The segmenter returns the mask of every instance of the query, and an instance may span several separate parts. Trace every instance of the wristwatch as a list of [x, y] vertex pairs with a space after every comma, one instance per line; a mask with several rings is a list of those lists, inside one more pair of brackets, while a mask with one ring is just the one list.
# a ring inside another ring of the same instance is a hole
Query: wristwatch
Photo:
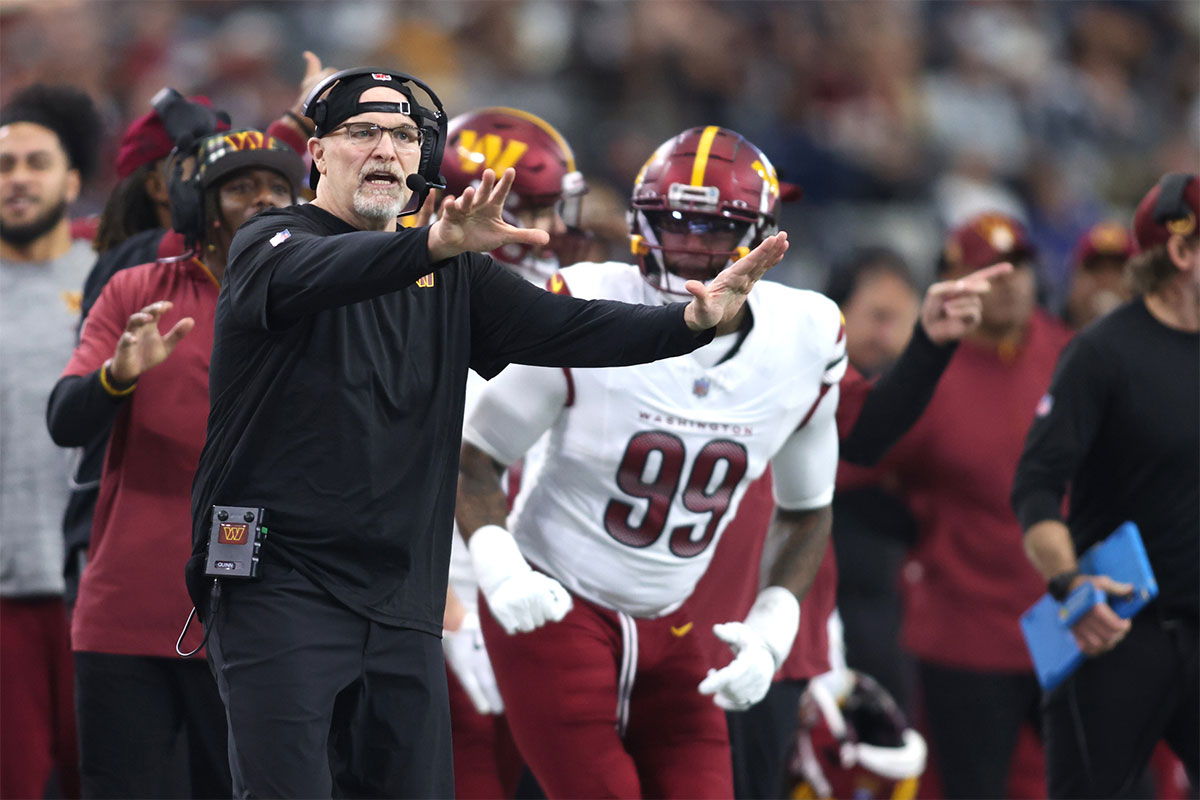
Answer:
[[1057, 574], [1050, 578], [1047, 584], [1048, 593], [1057, 601], [1061, 603], [1065, 601], [1069, 595], [1073, 581], [1082, 573], [1077, 567], [1070, 570]]

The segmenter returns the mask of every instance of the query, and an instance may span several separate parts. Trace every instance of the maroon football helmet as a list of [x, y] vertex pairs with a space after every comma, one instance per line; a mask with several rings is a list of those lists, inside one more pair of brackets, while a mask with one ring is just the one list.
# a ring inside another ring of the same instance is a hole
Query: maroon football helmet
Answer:
[[909, 726], [890, 694], [868, 675], [846, 669], [813, 678], [801, 699], [799, 732], [792, 753], [790, 767], [794, 783], [791, 796], [797, 798], [847, 798], [909, 800], [915, 796], [918, 779], [925, 769], [927, 749], [923, 736]]
[[[635, 181], [629, 215], [633, 251], [647, 281], [664, 293], [688, 296], [683, 287], [687, 279], [711, 280], [722, 268], [741, 257], [777, 229], [776, 209], [780, 199], [780, 187], [773, 165], [761, 150], [736, 132], [716, 126], [690, 128], [660, 146], [642, 168]], [[664, 235], [673, 244], [664, 244]]]
[[517, 213], [539, 210], [559, 216], [566, 230], [553, 233], [550, 245], [539, 252], [527, 245], [507, 245], [491, 252], [495, 259], [531, 280], [542, 283], [562, 266], [574, 263], [584, 237], [580, 228], [581, 203], [588, 186], [576, 167], [573, 154], [567, 142], [550, 124], [533, 114], [507, 107], [488, 107], [457, 116], [448, 123], [448, 143], [441, 169], [446, 179], [448, 193], [459, 195], [469, 186], [477, 184], [484, 170], [491, 167], [498, 176], [509, 167], [516, 169], [516, 178], [506, 201], [504, 217], [511, 224], [520, 225]]

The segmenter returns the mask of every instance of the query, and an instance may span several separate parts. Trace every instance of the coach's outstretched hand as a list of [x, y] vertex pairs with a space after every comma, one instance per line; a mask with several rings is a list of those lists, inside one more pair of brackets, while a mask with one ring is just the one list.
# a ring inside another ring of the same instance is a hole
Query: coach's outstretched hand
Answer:
[[549, 234], [537, 228], [519, 228], [505, 222], [502, 216], [505, 201], [516, 175], [515, 169], [508, 168], [498, 181], [493, 170], [485, 169], [478, 187], [467, 187], [459, 197], [448, 196], [442, 203], [439, 216], [430, 228], [428, 236], [428, 249], [431, 260], [438, 261], [466, 252], [487, 252], [507, 244], [546, 245], [549, 241]]
[[766, 238], [747, 255], [722, 271], [708, 284], [693, 280], [687, 282], [685, 288], [694, 296], [685, 309], [684, 318], [689, 328], [694, 331], [702, 331], [734, 318], [741, 309], [747, 295], [759, 278], [780, 261], [788, 248], [787, 233], [781, 232]]

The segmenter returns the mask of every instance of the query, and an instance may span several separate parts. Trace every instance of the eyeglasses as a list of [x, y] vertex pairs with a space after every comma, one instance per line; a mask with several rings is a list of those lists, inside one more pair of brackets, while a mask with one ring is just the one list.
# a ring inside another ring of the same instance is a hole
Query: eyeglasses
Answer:
[[341, 125], [328, 132], [328, 136], [344, 132], [349, 142], [355, 146], [365, 149], [372, 148], [378, 144], [384, 131], [389, 132], [393, 144], [396, 149], [409, 149], [419, 147], [423, 140], [423, 133], [421, 129], [412, 125], [401, 125], [389, 128], [366, 122], [354, 122]]

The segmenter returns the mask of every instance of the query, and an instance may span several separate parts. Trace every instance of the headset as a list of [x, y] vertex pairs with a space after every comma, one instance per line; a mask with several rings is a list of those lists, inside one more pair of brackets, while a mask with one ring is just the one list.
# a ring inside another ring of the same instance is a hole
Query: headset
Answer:
[[[315, 125], [314, 135], [319, 137], [328, 133], [327, 122], [339, 123], [350, 115], [371, 111], [398, 112], [410, 115], [423, 132], [420, 161], [417, 172], [407, 178], [406, 184], [418, 197], [402, 215], [415, 213], [420, 208], [430, 189], [446, 189], [446, 183], [440, 171], [447, 134], [448, 121], [441, 101], [427, 84], [409, 74], [375, 67], [358, 67], [337, 72], [318, 83], [309, 93], [304, 101], [303, 112]], [[354, 110], [337, 120], [331, 119], [331, 115], [349, 110], [344, 102], [331, 102], [336, 84], [349, 82], [368, 76], [399, 91], [410, 99], [413, 107], [403, 108], [408, 104], [360, 102], [355, 97], [350, 107]], [[427, 95], [434, 108], [430, 109], [418, 103], [408, 83], [414, 85]], [[314, 190], [319, 179], [319, 173], [314, 163], [310, 173], [310, 185]], [[322, 97], [328, 90], [330, 96]]]
[[168, 176], [168, 196], [173, 230], [183, 235], [186, 247], [190, 248], [195, 246], [204, 232], [204, 193], [199, 181], [199, 174], [198, 164], [193, 164], [192, 175], [185, 179], [183, 174], [184, 162], [196, 154], [195, 143], [186, 149], [177, 146], [170, 155], [167, 166]]
[[203, 192], [195, 169], [190, 180], [183, 177], [183, 163], [187, 157], [195, 154], [196, 147], [200, 141], [218, 131], [222, 123], [228, 128], [231, 119], [227, 113], [199, 103], [189, 101], [173, 88], [164, 87], [152, 98], [151, 103], [174, 146], [167, 163], [168, 199], [171, 212], [172, 228], [185, 236], [186, 245], [192, 247], [203, 233], [204, 223]]
[[1159, 182], [1159, 192], [1153, 211], [1153, 219], [1156, 224], [1167, 228], [1170, 221], [1188, 218], [1192, 212], [1185, 199], [1184, 194], [1188, 184], [1196, 177], [1187, 173], [1171, 173], [1162, 177]]

